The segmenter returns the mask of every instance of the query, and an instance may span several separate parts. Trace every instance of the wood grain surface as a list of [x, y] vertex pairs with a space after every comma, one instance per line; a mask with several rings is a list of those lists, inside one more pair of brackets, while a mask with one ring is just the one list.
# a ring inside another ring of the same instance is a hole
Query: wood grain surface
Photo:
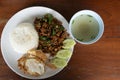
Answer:
[[[80, 10], [87, 9], [95, 11], [100, 14], [104, 21], [105, 26], [105, 30], [103, 35], [101, 39], [97, 42], [93, 44], [89, 45], [76, 44], [73, 55], [67, 67], [62, 71], [56, 75], [45, 80], [120, 80], [120, 0], [0, 0], [0, 34], [1, 34], [4, 27], [7, 22], [10, 18], [12, 16], [17, 12], [21, 10], [22, 9], [33, 6], [44, 6], [49, 7], [61, 13], [68, 21], [69, 22], [71, 17], [78, 11]], [[1, 51], [0, 54], [0, 80], [28, 80], [26, 79], [21, 77], [14, 73], [6, 64], [2, 56]]]

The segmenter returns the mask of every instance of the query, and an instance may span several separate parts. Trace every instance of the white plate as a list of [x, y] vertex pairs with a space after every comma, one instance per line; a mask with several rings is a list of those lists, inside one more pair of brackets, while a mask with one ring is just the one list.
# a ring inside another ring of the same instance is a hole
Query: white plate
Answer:
[[[34, 77], [23, 73], [23, 72], [19, 70], [17, 65], [17, 61], [22, 55], [22, 54], [15, 52], [12, 47], [9, 40], [9, 34], [13, 29], [14, 28], [20, 23], [25, 22], [29, 22], [33, 23], [34, 19], [37, 17], [39, 17], [45, 15], [46, 13], [50, 13], [59, 20], [62, 21], [63, 26], [67, 29], [68, 32], [68, 26], [69, 26], [67, 21], [61, 14], [54, 10], [49, 8], [44, 7], [40, 7], [41, 6], [37, 7], [32, 7], [24, 9], [18, 12], [13, 16], [10, 19], [5, 26], [3, 32], [2, 31], [1, 44], [1, 48], [3, 57], [5, 61], [10, 68], [11, 69], [16, 73], [21, 76], [26, 78], [33, 79], [42, 79], [50, 77], [56, 74], [62, 70], [64, 68], [60, 69], [53, 70], [49, 68], [46, 69], [46, 73], [43, 75], [38, 77]], [[73, 53], [73, 48], [71, 50]]]

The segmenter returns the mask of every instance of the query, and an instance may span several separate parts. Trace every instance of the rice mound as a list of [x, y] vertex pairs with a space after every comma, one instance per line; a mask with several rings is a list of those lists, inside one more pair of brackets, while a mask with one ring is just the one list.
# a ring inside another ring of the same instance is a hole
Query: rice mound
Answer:
[[28, 50], [37, 48], [38, 47], [39, 39], [37, 32], [34, 27], [31, 23], [22, 23], [20, 24], [11, 32], [9, 37], [10, 39], [11, 44], [15, 51], [21, 53], [26, 53]]

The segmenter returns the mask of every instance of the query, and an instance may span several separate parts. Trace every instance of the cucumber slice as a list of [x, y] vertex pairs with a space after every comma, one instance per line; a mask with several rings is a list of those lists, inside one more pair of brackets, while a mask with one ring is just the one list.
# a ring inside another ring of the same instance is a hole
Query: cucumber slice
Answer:
[[65, 59], [67, 59], [72, 56], [70, 55], [72, 54], [70, 50], [62, 50], [58, 51], [55, 57]]
[[51, 63], [57, 67], [58, 68], [62, 68], [66, 66], [67, 65], [67, 61], [64, 59], [59, 58], [55, 58], [51, 60]]
[[67, 39], [63, 41], [63, 44], [62, 48], [67, 49], [69, 49], [73, 47], [76, 43], [73, 39]]

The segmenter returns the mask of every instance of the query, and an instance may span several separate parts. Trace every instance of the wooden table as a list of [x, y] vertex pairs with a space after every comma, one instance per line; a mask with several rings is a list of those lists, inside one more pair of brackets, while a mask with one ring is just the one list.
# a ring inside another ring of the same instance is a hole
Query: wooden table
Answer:
[[[91, 45], [85, 45], [79, 44], [77, 43], [75, 47], [73, 55], [67, 67], [62, 71], [56, 75], [45, 80], [120, 80], [120, 0], [103, 0], [105, 1], [99, 0], [72, 0], [74, 1], [66, 0], [0, 0], [0, 34], [1, 34], [4, 27], [10, 17], [12, 16], [21, 9], [33, 6], [45, 6], [54, 9], [59, 12], [69, 21], [73, 14], [80, 10], [87, 9], [93, 10], [100, 14], [104, 21], [105, 26], [105, 30], [103, 35], [101, 39], [97, 42]], [[2, 55], [0, 53], [0, 80], [28, 80], [26, 79], [21, 77], [16, 74], [8, 67], [3, 59]]]

